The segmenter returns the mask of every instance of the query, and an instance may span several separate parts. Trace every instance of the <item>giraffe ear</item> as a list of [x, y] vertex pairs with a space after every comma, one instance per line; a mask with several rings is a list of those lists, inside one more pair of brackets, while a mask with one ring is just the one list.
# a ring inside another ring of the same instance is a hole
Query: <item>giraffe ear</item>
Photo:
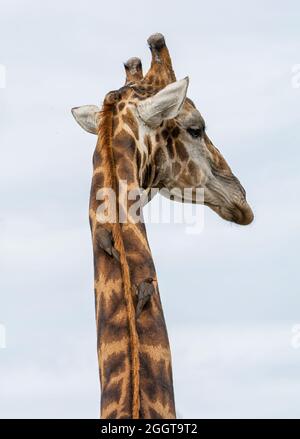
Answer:
[[150, 97], [140, 102], [137, 107], [137, 110], [141, 118], [145, 123], [153, 128], [155, 128], [159, 126], [163, 120], [176, 118], [185, 100], [189, 81], [188, 77], [168, 85], [152, 97]]
[[72, 108], [71, 112], [78, 124], [86, 131], [93, 134], [98, 134], [98, 129], [100, 108], [94, 105], [84, 105], [86, 106], [76, 107]]

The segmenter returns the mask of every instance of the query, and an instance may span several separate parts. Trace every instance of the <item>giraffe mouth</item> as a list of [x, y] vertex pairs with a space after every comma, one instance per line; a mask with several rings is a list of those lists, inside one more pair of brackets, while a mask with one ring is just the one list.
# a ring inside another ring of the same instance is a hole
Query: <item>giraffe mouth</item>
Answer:
[[243, 187], [235, 176], [231, 174], [230, 178], [226, 178], [226, 186], [223, 181], [224, 177], [221, 180], [216, 178], [210, 181], [210, 185], [206, 188], [205, 195], [205, 204], [218, 214], [224, 220], [240, 225], [248, 225], [253, 222], [254, 216], [253, 212], [246, 200], [246, 193]]
[[251, 208], [246, 201], [239, 204], [235, 203], [229, 206], [222, 206], [208, 202], [205, 204], [218, 214], [222, 218], [227, 221], [235, 223], [239, 225], [247, 225], [251, 224], [254, 218], [253, 212]]

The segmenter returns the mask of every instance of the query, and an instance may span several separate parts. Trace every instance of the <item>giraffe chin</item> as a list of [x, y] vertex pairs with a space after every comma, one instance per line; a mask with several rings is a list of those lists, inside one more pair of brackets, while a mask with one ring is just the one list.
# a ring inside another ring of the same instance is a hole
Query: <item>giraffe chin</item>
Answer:
[[234, 203], [231, 207], [220, 206], [208, 203], [205, 204], [218, 214], [222, 219], [235, 223], [239, 225], [248, 225], [252, 223], [254, 216], [253, 212], [251, 208], [245, 200], [240, 204]]

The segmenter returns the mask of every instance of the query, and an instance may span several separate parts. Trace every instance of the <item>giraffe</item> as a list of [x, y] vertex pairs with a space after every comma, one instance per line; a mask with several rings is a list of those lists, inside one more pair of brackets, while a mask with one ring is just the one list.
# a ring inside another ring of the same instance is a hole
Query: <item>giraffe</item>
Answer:
[[[182, 201], [180, 191], [186, 188], [193, 188], [188, 202], [196, 203], [195, 189], [200, 188], [204, 189], [204, 203], [224, 219], [242, 225], [250, 224], [253, 219], [253, 213], [247, 201], [244, 189], [219, 151], [207, 135], [204, 119], [192, 101], [186, 95], [189, 82], [188, 78], [177, 81], [164, 37], [160, 33], [149, 36], [148, 42], [152, 56], [150, 69], [144, 77], [140, 58], [131, 58], [125, 63], [126, 81], [120, 89], [110, 92], [106, 95], [101, 109], [93, 104], [72, 108], [72, 114], [82, 128], [98, 136], [93, 158], [93, 173], [90, 197], [89, 215], [93, 246], [96, 320], [97, 328], [97, 347], [101, 388], [101, 418], [112, 419], [160, 419], [176, 418], [173, 385], [170, 346], [158, 286], [156, 272], [143, 221], [133, 221], [128, 212], [136, 201], [127, 196], [134, 191], [138, 196], [140, 215], [145, 201], [140, 195], [142, 190], [147, 194], [151, 188], [172, 190], [175, 200]], [[108, 210], [116, 213], [117, 220], [112, 220]], [[125, 197], [120, 183], [126, 181]], [[119, 221], [120, 214], [125, 215], [127, 221]], [[116, 195], [112, 202], [107, 193]], [[103, 187], [113, 192], [103, 192]]]

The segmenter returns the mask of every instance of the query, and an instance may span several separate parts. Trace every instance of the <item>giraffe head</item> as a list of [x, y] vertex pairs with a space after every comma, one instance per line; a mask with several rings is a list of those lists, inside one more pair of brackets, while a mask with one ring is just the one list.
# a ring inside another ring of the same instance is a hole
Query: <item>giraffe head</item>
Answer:
[[[204, 204], [208, 206], [224, 219], [243, 225], [251, 224], [253, 217], [253, 213], [246, 200], [245, 190], [218, 149], [212, 143], [207, 134], [203, 117], [194, 104], [186, 95], [189, 82], [188, 78], [176, 81], [169, 53], [162, 34], [154, 34], [148, 40], [152, 55], [151, 66], [147, 74], [143, 77], [141, 61], [137, 58], [132, 58], [125, 64], [126, 82], [122, 88], [107, 95], [104, 102], [114, 100], [112, 133], [114, 138], [118, 138], [118, 144], [123, 146], [124, 157], [130, 152], [130, 160], [133, 165], [136, 180], [145, 190], [154, 187], [171, 191], [173, 199], [181, 201], [183, 189], [193, 189], [188, 200], [185, 195], [184, 201], [197, 202], [194, 189], [204, 189]], [[72, 112], [78, 123], [88, 132], [98, 134], [102, 111], [94, 105], [73, 108]]]

